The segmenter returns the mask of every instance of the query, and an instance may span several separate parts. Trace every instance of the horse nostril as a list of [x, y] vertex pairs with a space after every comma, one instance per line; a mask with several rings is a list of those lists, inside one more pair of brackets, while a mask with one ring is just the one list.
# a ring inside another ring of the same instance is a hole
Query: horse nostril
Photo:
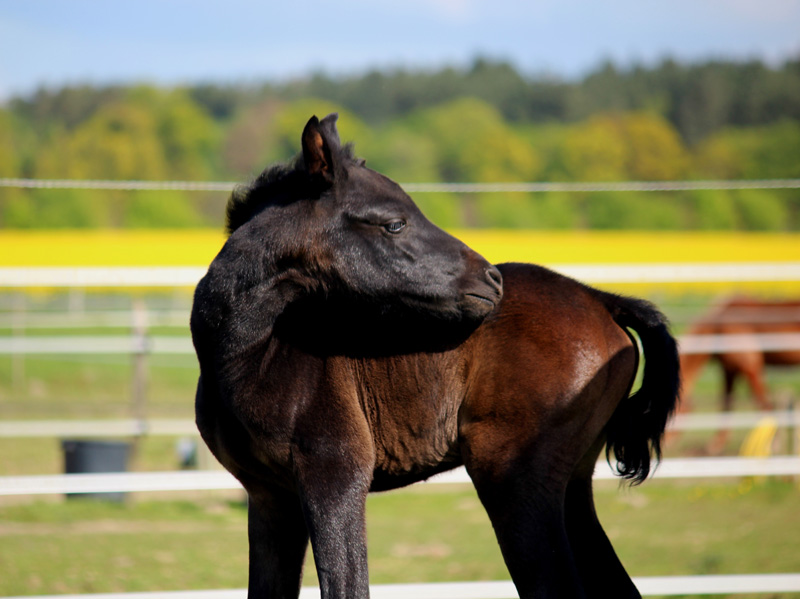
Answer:
[[503, 280], [500, 272], [495, 266], [490, 266], [486, 271], [487, 278], [490, 284], [494, 287], [497, 292], [501, 292]]

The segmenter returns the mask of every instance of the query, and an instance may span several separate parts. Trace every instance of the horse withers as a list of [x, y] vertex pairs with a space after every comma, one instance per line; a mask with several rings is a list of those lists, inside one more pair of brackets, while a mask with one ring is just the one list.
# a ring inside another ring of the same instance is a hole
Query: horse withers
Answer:
[[[616, 457], [619, 474], [635, 483], [645, 479], [676, 401], [679, 376], [676, 347], [662, 315], [646, 302], [605, 293], [538, 266], [522, 264], [493, 265], [427, 220], [398, 184], [365, 166], [338, 138], [335, 115], [309, 121], [301, 136], [302, 151], [292, 163], [271, 167], [250, 184], [235, 189], [227, 208], [229, 238], [196, 289], [190, 326], [201, 369], [195, 402], [198, 428], [214, 455], [242, 484], [248, 493], [249, 597], [297, 598], [307, 546], [311, 541], [323, 599], [369, 597], [364, 506], [368, 492], [403, 487], [464, 464], [493, 525], [506, 564], [521, 597], [639, 597], [599, 523], [592, 499], [592, 474], [604, 446]], [[637, 331], [647, 356], [642, 387], [630, 396], [639, 356], [627, 328]]]

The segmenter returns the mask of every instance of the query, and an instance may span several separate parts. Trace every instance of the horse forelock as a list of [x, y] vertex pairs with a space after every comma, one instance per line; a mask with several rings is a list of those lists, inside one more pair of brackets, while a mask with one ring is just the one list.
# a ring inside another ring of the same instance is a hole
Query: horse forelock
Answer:
[[[290, 162], [271, 165], [250, 182], [236, 186], [228, 200], [226, 208], [226, 231], [228, 236], [248, 221], [263, 208], [272, 203], [288, 203], [314, 195], [314, 191], [307, 178], [302, 153], [298, 153]], [[339, 166], [337, 180], [346, 175], [346, 167], [350, 165], [363, 165], [363, 161], [355, 158], [353, 144], [349, 143], [337, 148], [336, 162]]]

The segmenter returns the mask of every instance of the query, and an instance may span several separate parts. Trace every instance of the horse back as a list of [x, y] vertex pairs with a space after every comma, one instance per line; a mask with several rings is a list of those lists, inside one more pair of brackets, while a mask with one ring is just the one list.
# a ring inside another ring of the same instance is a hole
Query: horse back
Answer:
[[[753, 298], [735, 297], [724, 302], [708, 315], [693, 324], [689, 332], [694, 335], [724, 335], [753, 336], [753, 347], [758, 348], [757, 336], [762, 335], [800, 333], [800, 302], [791, 300], [783, 301], [767, 301]], [[724, 365], [734, 368], [742, 364], [800, 365], [800, 350], [786, 349], [748, 349], [750, 350], [721, 352], [715, 355]]]

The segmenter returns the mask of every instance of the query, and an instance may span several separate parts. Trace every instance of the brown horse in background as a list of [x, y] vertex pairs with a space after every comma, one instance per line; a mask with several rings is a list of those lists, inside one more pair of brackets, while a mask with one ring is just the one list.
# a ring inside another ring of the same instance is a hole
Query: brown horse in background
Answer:
[[[731, 411], [733, 399], [733, 386], [739, 376], [743, 376], [748, 383], [755, 403], [761, 410], [770, 410], [774, 407], [768, 396], [764, 375], [764, 366], [769, 365], [800, 365], [800, 349], [761, 349], [755, 335], [775, 333], [800, 333], [800, 301], [767, 301], [745, 298], [734, 298], [721, 303], [711, 313], [694, 323], [687, 335], [724, 335], [753, 336], [752, 348], [737, 349], [704, 353], [681, 353], [682, 388], [685, 396], [691, 392], [703, 366], [712, 359], [718, 361], [723, 371], [724, 387], [721, 406], [724, 411]], [[685, 397], [681, 408], [686, 411], [691, 407]]]
[[[365, 598], [369, 596], [365, 520], [367, 492], [399, 488], [464, 464], [493, 525], [506, 564], [521, 598], [640, 597], [599, 523], [593, 502], [592, 475], [603, 448], [617, 458], [618, 473], [636, 483], [645, 480], [676, 402], [679, 379], [677, 349], [662, 314], [647, 302], [602, 292], [539, 266], [520, 264], [493, 265], [427, 220], [398, 185], [369, 168], [339, 141], [334, 115], [309, 121], [301, 136], [302, 153], [290, 164], [270, 168], [251, 184], [236, 189], [228, 205], [229, 238], [196, 289], [190, 326], [200, 365], [196, 402], [197, 426], [213, 454], [247, 489], [250, 553], [249, 598], [298, 598], [307, 543], [311, 541], [323, 599]], [[630, 396], [639, 358], [627, 328], [638, 332], [646, 357], [642, 387]]]
[[[757, 336], [778, 333], [800, 333], [800, 301], [767, 301], [749, 298], [734, 298], [723, 301], [707, 315], [693, 324], [688, 332], [689, 336], [711, 336], [736, 335], [739, 343], [745, 342], [744, 347], [706, 352], [682, 352], [680, 357], [683, 394], [680, 411], [689, 412], [692, 406], [689, 396], [703, 367], [711, 360], [718, 362], [723, 372], [723, 391], [720, 408], [725, 412], [732, 410], [734, 384], [739, 377], [744, 377], [748, 384], [755, 404], [760, 410], [771, 410], [775, 407], [769, 397], [765, 377], [765, 365], [791, 366], [800, 364], [800, 349], [778, 349], [762, 348]], [[721, 450], [728, 438], [728, 431], [720, 431], [710, 444], [709, 451], [715, 454]]]

